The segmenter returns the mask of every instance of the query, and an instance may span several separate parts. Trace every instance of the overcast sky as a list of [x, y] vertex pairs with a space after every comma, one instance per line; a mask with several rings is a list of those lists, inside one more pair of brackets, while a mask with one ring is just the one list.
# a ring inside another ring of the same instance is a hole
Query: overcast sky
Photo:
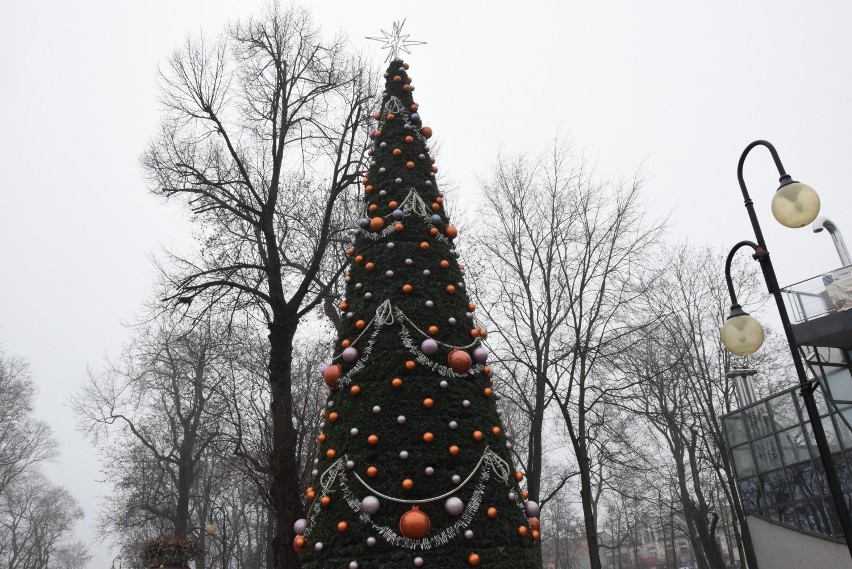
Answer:
[[[641, 165], [653, 214], [674, 210], [669, 239], [722, 247], [752, 236], [735, 177], [738, 154], [752, 139], [765, 138], [775, 143], [790, 174], [819, 191], [824, 212], [852, 235], [849, 171], [852, 121], [852, 3], [845, 1], [634, 1], [421, 2], [325, 0], [312, 7], [317, 21], [329, 33], [343, 29], [357, 45], [377, 50], [362, 39], [404, 17], [413, 39], [429, 41], [408, 56], [424, 122], [432, 126], [442, 145], [438, 163], [462, 188], [451, 198], [474, 205], [477, 175], [486, 174], [498, 151], [539, 147], [560, 131], [606, 175], [629, 175]], [[68, 486], [87, 510], [80, 536], [93, 541], [99, 493], [97, 456], [76, 430], [66, 402], [84, 379], [87, 365], [99, 366], [105, 353], [115, 354], [128, 332], [123, 326], [149, 295], [153, 271], [147, 257], [165, 245], [181, 246], [187, 240], [183, 214], [148, 195], [137, 160], [159, 117], [155, 69], [189, 33], [217, 32], [225, 22], [260, 11], [261, 0], [48, 1], [6, 2], [0, 15], [0, 341], [8, 352], [29, 359], [40, 390], [37, 413], [52, 425], [62, 446], [62, 457], [46, 469], [54, 480]], [[768, 209], [777, 178], [768, 154], [758, 148], [747, 163], [746, 175], [782, 285], [814, 276], [839, 264], [829, 237], [777, 226]], [[95, 567], [108, 568], [112, 555], [105, 544], [93, 544]]]

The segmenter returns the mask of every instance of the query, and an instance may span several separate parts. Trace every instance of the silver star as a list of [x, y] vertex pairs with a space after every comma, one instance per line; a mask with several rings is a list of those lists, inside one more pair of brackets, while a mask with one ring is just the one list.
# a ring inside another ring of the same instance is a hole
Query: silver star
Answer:
[[391, 34], [381, 29], [382, 37], [365, 37], [370, 40], [383, 42], [381, 49], [388, 49], [389, 51], [386, 62], [397, 58], [401, 52], [403, 53], [410, 54], [408, 47], [416, 45], [425, 45], [427, 42], [419, 41], [409, 40], [410, 34], [402, 34], [402, 29], [406, 21], [405, 18], [402, 22], [394, 21]]

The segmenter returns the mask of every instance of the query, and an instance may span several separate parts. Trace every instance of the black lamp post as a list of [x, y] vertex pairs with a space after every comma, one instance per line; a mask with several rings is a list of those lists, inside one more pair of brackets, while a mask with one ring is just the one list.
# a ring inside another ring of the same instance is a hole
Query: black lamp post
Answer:
[[766, 284], [776, 303], [801, 387], [801, 393], [824, 469], [841, 528], [852, 556], [852, 522], [815, 401], [813, 392], [818, 385], [808, 380], [778, 283], [754, 208], [743, 178], [743, 166], [748, 153], [757, 146], [764, 146], [769, 150], [779, 173], [780, 186], [773, 199], [772, 206], [773, 214], [779, 222], [788, 227], [802, 227], [811, 223], [819, 214], [819, 199], [813, 189], [792, 179], [785, 171], [775, 148], [767, 141], [757, 140], [747, 146], [740, 157], [737, 173], [746, 208], [754, 231], [756, 242], [743, 241], [734, 246], [729, 255], [726, 264], [726, 277], [732, 304], [731, 313], [722, 331], [722, 341], [728, 350], [738, 355], [748, 355], [758, 350], [763, 341], [763, 330], [758, 322], [742, 310], [737, 301], [730, 274], [731, 261], [737, 250], [744, 246], [750, 247], [754, 250], [753, 258], [760, 263]]
[[[227, 548], [226, 515], [225, 509], [220, 505], [215, 505], [211, 508], [211, 512], [218, 512], [221, 519], [221, 526], [222, 534], [221, 538], [222, 544], [222, 554], [223, 558], [222, 563], [222, 569], [227, 569], [228, 555]], [[206, 531], [209, 535], [214, 536], [218, 533], [219, 525], [213, 523], [206, 526]], [[215, 515], [214, 517], [214, 521], [215, 523]]]

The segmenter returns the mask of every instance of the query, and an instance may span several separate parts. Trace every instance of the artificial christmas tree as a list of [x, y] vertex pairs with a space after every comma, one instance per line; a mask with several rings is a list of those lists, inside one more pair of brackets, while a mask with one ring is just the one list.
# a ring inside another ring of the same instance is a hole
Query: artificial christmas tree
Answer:
[[296, 523], [295, 545], [307, 569], [370, 569], [410, 567], [461, 568], [473, 566], [519, 569], [538, 567], [535, 542], [538, 537], [537, 504], [524, 502], [520, 473], [511, 468], [511, 443], [500, 422], [492, 376], [482, 342], [487, 333], [477, 326], [454, 245], [457, 232], [449, 223], [435, 179], [437, 169], [427, 147], [432, 129], [422, 125], [406, 64], [395, 58], [388, 67], [386, 86], [373, 137], [370, 168], [364, 177], [365, 212], [349, 250], [353, 262], [346, 276], [346, 298], [339, 304], [343, 317], [333, 361], [322, 373], [330, 389], [312, 486], [307, 491], [307, 518]]

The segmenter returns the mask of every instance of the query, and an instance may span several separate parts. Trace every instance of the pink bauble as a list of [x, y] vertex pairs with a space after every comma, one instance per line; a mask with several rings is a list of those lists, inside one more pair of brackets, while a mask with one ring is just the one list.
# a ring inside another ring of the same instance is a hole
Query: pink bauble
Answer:
[[431, 339], [425, 339], [421, 344], [421, 350], [424, 354], [428, 355], [432, 355], [436, 353], [438, 349], [438, 345], [436, 341], [430, 338]]
[[481, 347], [477, 347], [473, 352], [473, 359], [478, 363], [483, 364], [487, 362], [488, 356], [488, 351]]
[[350, 363], [354, 362], [358, 357], [358, 350], [353, 347], [347, 347], [342, 353], [342, 357], [345, 362]]
[[298, 535], [303, 535], [307, 527], [308, 523], [306, 519], [300, 519], [295, 522], [294, 527], [294, 532]]

